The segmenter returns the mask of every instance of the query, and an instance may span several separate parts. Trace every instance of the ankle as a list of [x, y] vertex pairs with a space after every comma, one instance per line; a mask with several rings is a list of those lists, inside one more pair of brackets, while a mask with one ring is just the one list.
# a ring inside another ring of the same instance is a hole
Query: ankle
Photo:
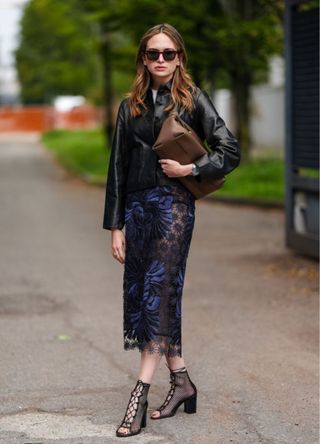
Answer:
[[169, 370], [169, 371], [173, 372], [182, 371], [186, 371], [187, 369], [185, 365], [179, 367], [178, 368], [176, 363], [176, 365], [172, 364], [170, 364], [166, 362], [165, 364]]
[[140, 382], [144, 385], [142, 386], [149, 387], [150, 387], [151, 383], [150, 382], [146, 382], [139, 378], [138, 381], [139, 382]]
[[185, 366], [182, 367], [174, 369], [169, 369], [172, 370], [170, 371], [174, 373], [179, 372], [185, 372], [187, 370]]

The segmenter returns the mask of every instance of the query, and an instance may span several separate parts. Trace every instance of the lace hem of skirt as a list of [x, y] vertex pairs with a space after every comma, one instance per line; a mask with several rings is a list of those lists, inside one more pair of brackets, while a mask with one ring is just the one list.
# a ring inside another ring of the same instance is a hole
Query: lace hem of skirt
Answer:
[[132, 350], [138, 348], [141, 353], [145, 352], [149, 354], [153, 354], [157, 353], [161, 355], [165, 354], [170, 357], [182, 357], [182, 349], [181, 345], [177, 344], [170, 344], [170, 337], [161, 337], [157, 340], [153, 340], [146, 342], [140, 342], [136, 339], [132, 339], [125, 337], [124, 340], [124, 350]]

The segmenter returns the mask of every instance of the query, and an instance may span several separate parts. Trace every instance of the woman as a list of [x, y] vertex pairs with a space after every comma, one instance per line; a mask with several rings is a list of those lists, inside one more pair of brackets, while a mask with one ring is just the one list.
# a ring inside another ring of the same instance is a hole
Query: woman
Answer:
[[[138, 434], [146, 424], [147, 398], [152, 379], [163, 355], [170, 372], [170, 389], [162, 405], [151, 414], [150, 419], [160, 419], [173, 416], [180, 405], [184, 402], [184, 412], [196, 413], [197, 389], [189, 376], [182, 353], [181, 332], [181, 304], [187, 257], [192, 236], [195, 217], [195, 199], [189, 190], [182, 185], [178, 178], [187, 175], [195, 175], [199, 181], [208, 177], [221, 177], [233, 170], [239, 164], [240, 154], [238, 142], [226, 127], [207, 94], [195, 86], [186, 70], [187, 58], [183, 39], [176, 29], [167, 23], [151, 27], [142, 37], [136, 59], [137, 73], [132, 90], [120, 104], [112, 147], [107, 183], [103, 228], [112, 231], [111, 245], [113, 257], [124, 265], [123, 286], [124, 334], [124, 350], [137, 349], [141, 352], [140, 371], [122, 422], [115, 434], [122, 437]], [[183, 165], [171, 159], [158, 159], [152, 148], [166, 117], [176, 105], [180, 115], [213, 150], [197, 159], [193, 164]], [[125, 234], [121, 231], [125, 225]]]

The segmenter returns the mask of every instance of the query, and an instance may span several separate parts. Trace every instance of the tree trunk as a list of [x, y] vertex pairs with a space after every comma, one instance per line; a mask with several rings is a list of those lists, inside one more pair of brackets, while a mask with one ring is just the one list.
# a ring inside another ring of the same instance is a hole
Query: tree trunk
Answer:
[[105, 107], [104, 120], [103, 124], [106, 141], [108, 146], [110, 146], [112, 142], [113, 130], [113, 99], [112, 76], [112, 58], [111, 43], [110, 34], [108, 31], [108, 24], [103, 21], [100, 22], [101, 30], [101, 37], [100, 48], [103, 71], [103, 100]]
[[[232, 88], [235, 98], [235, 112], [237, 127], [236, 137], [238, 138], [241, 150], [241, 156], [244, 163], [250, 159], [251, 143], [251, 138], [249, 126], [250, 120], [250, 88], [253, 83], [252, 73], [245, 68], [246, 60], [240, 48], [236, 56], [235, 61], [236, 61], [234, 69], [231, 73]], [[232, 14], [245, 20], [249, 20], [254, 17], [254, 0], [243, 0], [239, 1], [235, 1], [232, 5]]]
[[200, 88], [201, 88], [201, 81], [200, 68], [199, 66], [194, 64], [192, 67], [192, 79], [196, 85], [197, 86]]
[[250, 120], [250, 88], [252, 80], [250, 73], [239, 73], [235, 70], [232, 74], [232, 89], [234, 96], [234, 100], [236, 123], [236, 136], [240, 144], [242, 160], [245, 161], [249, 160], [251, 148], [251, 139], [249, 126]]

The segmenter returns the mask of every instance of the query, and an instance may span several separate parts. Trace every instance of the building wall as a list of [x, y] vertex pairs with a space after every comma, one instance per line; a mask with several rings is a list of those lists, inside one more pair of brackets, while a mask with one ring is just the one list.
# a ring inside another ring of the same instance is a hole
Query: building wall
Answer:
[[[272, 86], [267, 84], [252, 87], [251, 92], [251, 109], [250, 132], [253, 142], [254, 148], [270, 148], [284, 152], [284, 90], [283, 86]], [[232, 96], [230, 91], [222, 89], [215, 92], [213, 98], [213, 102], [217, 110], [227, 125], [231, 132], [236, 132], [235, 120], [232, 111]]]
[[284, 152], [284, 145], [285, 141], [284, 137], [285, 133], [284, 110], [284, 91], [283, 87], [275, 87], [267, 85], [260, 86], [256, 86], [252, 88], [251, 116], [250, 127], [250, 131], [253, 143], [256, 148], [271, 148], [278, 149]]

